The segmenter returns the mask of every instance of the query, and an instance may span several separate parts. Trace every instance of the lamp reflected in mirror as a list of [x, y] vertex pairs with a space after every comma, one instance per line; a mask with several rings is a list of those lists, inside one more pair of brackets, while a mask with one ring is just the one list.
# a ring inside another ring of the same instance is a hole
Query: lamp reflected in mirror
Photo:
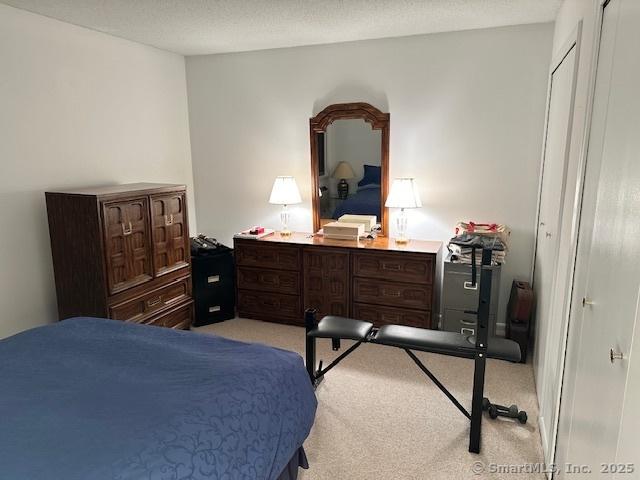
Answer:
[[337, 184], [337, 188], [338, 198], [343, 200], [347, 198], [349, 194], [349, 185], [346, 181], [355, 178], [355, 174], [351, 165], [347, 162], [341, 161], [337, 166], [333, 172], [332, 177], [335, 179], [339, 179], [339, 183]]

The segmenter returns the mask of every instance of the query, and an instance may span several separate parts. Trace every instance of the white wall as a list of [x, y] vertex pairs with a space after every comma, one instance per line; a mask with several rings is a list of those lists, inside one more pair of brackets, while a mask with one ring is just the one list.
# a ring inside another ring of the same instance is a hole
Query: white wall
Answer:
[[[9, 7], [0, 4], [0, 202], [3, 214], [0, 241], [0, 337], [57, 319], [53, 274], [43, 191], [66, 187], [145, 181], [186, 183], [192, 193], [192, 181], [184, 61], [183, 57]], [[195, 204], [191, 202], [191, 222], [194, 218]]]
[[391, 114], [390, 139], [390, 176], [416, 176], [420, 184], [424, 209], [411, 212], [410, 235], [417, 238], [448, 240], [458, 219], [507, 223], [512, 229], [511, 251], [503, 275], [500, 321], [502, 321], [512, 278], [530, 279], [537, 197], [537, 184], [544, 118], [547, 70], [551, 54], [552, 24], [531, 25], [246, 53], [190, 57], [186, 61], [192, 148], [199, 228], [229, 244], [233, 233], [256, 223], [278, 228], [279, 208], [266, 203], [275, 175], [294, 175], [302, 191], [303, 204], [292, 211], [291, 228], [311, 232], [309, 129], [308, 119], [331, 103], [366, 101]]

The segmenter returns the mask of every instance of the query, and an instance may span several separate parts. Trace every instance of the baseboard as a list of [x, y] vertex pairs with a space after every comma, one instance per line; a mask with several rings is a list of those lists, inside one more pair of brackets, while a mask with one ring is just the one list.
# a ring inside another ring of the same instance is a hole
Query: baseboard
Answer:
[[[547, 460], [549, 457], [549, 445], [547, 435], [547, 431], [545, 425], [545, 421], [543, 416], [538, 416], [538, 425], [541, 441], [543, 453], [544, 464], [547, 465]], [[548, 480], [552, 480], [552, 472], [548, 471], [546, 474]]]

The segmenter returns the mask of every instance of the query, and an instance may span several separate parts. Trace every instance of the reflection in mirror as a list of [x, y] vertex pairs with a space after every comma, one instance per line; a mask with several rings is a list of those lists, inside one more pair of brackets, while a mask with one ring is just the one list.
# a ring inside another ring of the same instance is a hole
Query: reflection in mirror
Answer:
[[324, 132], [316, 133], [318, 160], [317, 176], [320, 193], [320, 225], [324, 224], [347, 214], [375, 215], [379, 223], [381, 219], [382, 194], [381, 189], [381, 151], [382, 139], [381, 130], [373, 130], [370, 124], [361, 119], [339, 119], [330, 124]]

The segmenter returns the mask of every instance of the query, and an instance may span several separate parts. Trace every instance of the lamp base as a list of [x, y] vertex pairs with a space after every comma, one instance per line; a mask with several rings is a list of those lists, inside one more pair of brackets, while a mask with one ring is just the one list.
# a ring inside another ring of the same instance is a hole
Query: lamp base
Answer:
[[403, 237], [399, 237], [394, 239], [396, 244], [405, 245], [409, 243], [411, 241], [407, 238]]
[[292, 232], [288, 230], [283, 230], [279, 232], [279, 233], [281, 237], [290, 237], [292, 234]]
[[349, 190], [349, 185], [345, 179], [341, 179], [337, 186], [338, 196], [338, 198], [343, 200], [347, 198], [348, 198]]

